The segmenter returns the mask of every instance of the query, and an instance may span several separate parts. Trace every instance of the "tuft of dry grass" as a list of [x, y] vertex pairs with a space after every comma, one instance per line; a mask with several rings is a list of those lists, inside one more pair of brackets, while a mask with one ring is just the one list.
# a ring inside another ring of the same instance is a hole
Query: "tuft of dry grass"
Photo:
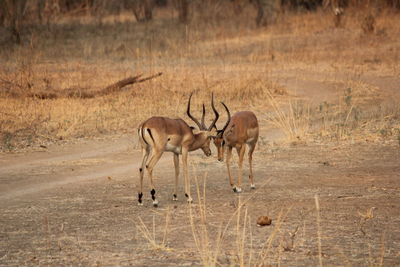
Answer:
[[[204, 179], [203, 188], [201, 193], [197, 177], [195, 177], [198, 200], [198, 205], [190, 204], [188, 207], [189, 211], [188, 213], [193, 239], [195, 243], [197, 251], [203, 266], [215, 266], [228, 264], [238, 266], [265, 266], [269, 261], [274, 260], [273, 251], [281, 246], [273, 244], [284, 234], [281, 230], [282, 224], [290, 211], [290, 207], [285, 213], [282, 209], [278, 216], [274, 221], [273, 227], [268, 237], [261, 247], [256, 249], [253, 245], [253, 237], [252, 220], [248, 212], [249, 207], [246, 207], [250, 200], [256, 196], [257, 192], [253, 193], [243, 201], [240, 195], [237, 198], [237, 207], [235, 210], [225, 222], [219, 218], [218, 226], [215, 232], [210, 229], [213, 224], [207, 217], [206, 193], [205, 190], [207, 173], [204, 173]], [[261, 185], [262, 188], [270, 182], [270, 179]], [[235, 240], [235, 242], [228, 241]]]
[[284, 106], [279, 105], [275, 97], [270, 93], [268, 95], [268, 100], [270, 104], [273, 108], [273, 115], [269, 119], [271, 123], [284, 132], [286, 136], [289, 141], [306, 140], [307, 135], [309, 130], [311, 121], [310, 116], [310, 107], [305, 105], [299, 101], [293, 100], [289, 98]]
[[139, 222], [135, 223], [137, 228], [141, 234], [142, 236], [148, 243], [151, 248], [157, 250], [169, 250], [171, 249], [167, 247], [167, 240], [168, 232], [170, 227], [169, 222], [170, 224], [170, 208], [168, 207], [166, 211], [164, 227], [162, 239], [159, 242], [156, 236], [156, 226], [155, 217], [153, 214], [152, 221], [151, 231], [149, 228], [143, 221], [141, 217], [138, 217], [138, 221]]
[[[204, 177], [203, 191], [201, 196], [200, 192], [200, 188], [197, 177], [195, 175], [195, 180], [198, 199], [197, 212], [197, 217], [195, 214], [192, 204], [189, 204], [189, 219], [193, 238], [199, 255], [203, 266], [218, 266], [218, 257], [220, 252], [222, 239], [221, 231], [223, 226], [221, 224], [215, 237], [214, 243], [210, 240], [214, 239], [210, 235], [207, 219], [206, 196], [205, 188], [207, 175], [205, 172]], [[199, 219], [199, 222], [196, 221]]]

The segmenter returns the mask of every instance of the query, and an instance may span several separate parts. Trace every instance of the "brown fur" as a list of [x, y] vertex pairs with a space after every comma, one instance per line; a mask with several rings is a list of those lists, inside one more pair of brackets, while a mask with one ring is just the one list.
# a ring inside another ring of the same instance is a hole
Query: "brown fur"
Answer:
[[[182, 155], [185, 184], [185, 193], [189, 202], [193, 201], [190, 195], [190, 181], [188, 176], [187, 163], [188, 152], [193, 150], [202, 149], [205, 155], [211, 156], [210, 141], [211, 136], [215, 131], [200, 130], [197, 134], [183, 119], [174, 119], [163, 117], [152, 117], [140, 125], [138, 131], [139, 138], [143, 151], [143, 156], [140, 174], [139, 204], [141, 204], [141, 197], [143, 190], [143, 180], [145, 167], [146, 167], [150, 180], [152, 191], [154, 190], [153, 176], [152, 173], [154, 167], [162, 155], [164, 151], [166, 151], [174, 153], [175, 179], [175, 187], [173, 200], [177, 200], [177, 192], [179, 172], [179, 155]], [[155, 190], [153, 195], [153, 205], [157, 207], [158, 203], [155, 197]]]
[[[249, 177], [251, 182], [251, 187], [254, 188], [254, 180], [252, 170], [252, 157], [259, 135], [259, 128], [258, 121], [254, 113], [250, 111], [242, 111], [234, 114], [231, 119], [224, 132], [219, 134], [214, 140], [214, 143], [218, 151], [218, 160], [223, 162], [225, 148], [228, 148], [226, 161], [230, 183], [234, 191], [238, 190], [240, 192], [240, 188], [242, 176], [242, 166], [246, 144], [249, 148], [249, 161], [250, 173]], [[239, 163], [238, 182], [236, 187], [234, 183], [230, 171], [230, 160], [233, 147], [236, 148], [239, 158]]]

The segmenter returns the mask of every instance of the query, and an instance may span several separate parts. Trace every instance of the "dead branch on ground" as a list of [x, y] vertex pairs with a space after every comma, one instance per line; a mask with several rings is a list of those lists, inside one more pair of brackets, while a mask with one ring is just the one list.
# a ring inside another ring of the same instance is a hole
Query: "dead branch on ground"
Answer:
[[[89, 91], [88, 88], [76, 87], [69, 88], [59, 91], [54, 90], [50, 90], [35, 92], [31, 92], [27, 93], [22, 90], [11, 90], [11, 85], [15, 84], [9, 81], [2, 79], [0, 82], [2, 82], [4, 87], [0, 89], [5, 96], [17, 98], [18, 97], [29, 97], [41, 99], [71, 98], [93, 98], [101, 96], [109, 95], [121, 91], [126, 86], [147, 81], [162, 75], [161, 72], [154, 75], [147, 77], [141, 78], [142, 74], [134, 76], [129, 77], [118, 81], [101, 89], [93, 91]], [[7, 84], [9, 86], [4, 86]]]

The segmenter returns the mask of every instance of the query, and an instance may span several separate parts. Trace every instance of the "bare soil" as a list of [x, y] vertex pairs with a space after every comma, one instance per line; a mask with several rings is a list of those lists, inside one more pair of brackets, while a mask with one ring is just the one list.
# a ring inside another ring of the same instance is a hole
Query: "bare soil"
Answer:
[[[1, 265], [104, 265], [116, 264], [120, 265], [151, 266], [183, 264], [197, 265], [201, 263], [194, 243], [189, 222], [188, 207], [181, 192], [179, 202], [172, 202], [173, 179], [172, 156], [165, 155], [157, 167], [157, 187], [161, 206], [156, 209], [151, 206], [150, 194], [145, 194], [145, 206], [136, 206], [137, 169], [141, 154], [129, 145], [129, 136], [111, 141], [88, 141], [75, 146], [59, 148], [55, 147], [43, 152], [2, 156], [1, 181]], [[299, 229], [289, 252], [284, 250], [278, 239], [267, 262], [289, 265], [316, 265], [318, 261], [316, 210], [314, 196], [319, 195], [323, 261], [332, 265], [363, 265], [368, 263], [377, 264], [382, 260], [387, 267], [400, 264], [399, 250], [400, 246], [400, 148], [391, 145], [362, 143], [350, 145], [304, 145], [260, 151], [256, 154], [255, 175], [259, 187], [255, 190], [250, 190], [248, 181], [244, 181], [244, 191], [239, 197], [243, 200], [252, 197], [243, 207], [248, 209], [251, 222], [252, 240], [254, 253], [259, 252], [272, 231], [280, 212], [284, 211], [286, 215], [280, 227], [281, 236]], [[192, 157], [192, 174], [196, 172], [202, 185], [203, 173], [207, 172], [206, 191], [207, 213], [211, 236], [215, 236], [219, 224], [225, 225], [238, 206], [239, 196], [230, 191], [224, 165], [195, 153]], [[171, 210], [171, 220], [167, 238], [167, 250], [154, 250], [137, 229], [139, 215], [151, 230], [153, 217], [156, 222], [156, 239], [161, 240], [167, 208]], [[226, 235], [227, 244], [222, 248], [220, 261], [224, 264], [235, 263], [235, 226]], [[273, 225], [261, 228], [256, 227], [256, 219], [263, 214], [272, 218]], [[363, 223], [362, 214], [373, 208], [373, 217]], [[196, 190], [193, 180], [192, 191], [198, 204]]]
[[[231, 191], [227, 177], [225, 164], [216, 161], [215, 152], [211, 158], [205, 158], [199, 151], [190, 154], [191, 191], [195, 200], [193, 206], [195, 223], [199, 221], [195, 176], [201, 192], [205, 183], [207, 226], [212, 254], [217, 240], [219, 226], [227, 227], [218, 258], [221, 265], [238, 265], [236, 212], [239, 205], [244, 204], [241, 212], [242, 220], [245, 208], [250, 222], [246, 229], [245, 250], [247, 263], [252, 253], [251, 265], [263, 262], [267, 265], [302, 266], [316, 266], [321, 256], [324, 265], [374, 265], [395, 266], [400, 264], [400, 150], [397, 140], [377, 142], [339, 142], [279, 145], [281, 134], [267, 125], [260, 111], [262, 137], [255, 153], [255, 176], [257, 188], [252, 191], [246, 178], [243, 182], [244, 193], [236, 194]], [[157, 193], [160, 203], [158, 208], [152, 207], [149, 190], [145, 192], [144, 206], [137, 206], [138, 168], [141, 158], [133, 128], [132, 134], [95, 140], [77, 140], [75, 144], [53, 145], [40, 151], [0, 154], [0, 266], [38, 265], [129, 266], [195, 266], [203, 264], [195, 244], [190, 224], [189, 207], [183, 195], [182, 178], [177, 202], [172, 201], [174, 175], [172, 155], [165, 154], [155, 168]], [[317, 98], [316, 103], [337, 97], [335, 85], [311, 80], [310, 76], [302, 80], [280, 79], [277, 73], [277, 80], [300, 96]], [[167, 213], [170, 219], [164, 248], [154, 248], [139, 230], [140, 217], [159, 244], [163, 238]], [[385, 84], [388, 94], [396, 91], [394, 78], [365, 77], [380, 86]], [[263, 215], [272, 218], [272, 226], [256, 227], [257, 218]], [[259, 254], [273, 234], [271, 246], [263, 261]], [[320, 212], [316, 210], [315, 196], [319, 198]], [[321, 236], [321, 254], [318, 248], [318, 236]]]

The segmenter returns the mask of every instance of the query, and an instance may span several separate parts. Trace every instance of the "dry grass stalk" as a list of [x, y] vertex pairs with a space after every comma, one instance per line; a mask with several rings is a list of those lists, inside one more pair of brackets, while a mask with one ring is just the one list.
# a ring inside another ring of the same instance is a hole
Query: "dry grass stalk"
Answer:
[[210, 242], [209, 231], [207, 226], [206, 205], [206, 196], [205, 189], [207, 173], [204, 173], [203, 195], [201, 197], [200, 191], [200, 187], [198, 181], [197, 176], [195, 176], [195, 180], [198, 199], [198, 208], [200, 223], [196, 225], [195, 218], [193, 207], [195, 205], [189, 204], [189, 217], [192, 233], [196, 247], [201, 259], [203, 265], [208, 267], [209, 266], [218, 266], [218, 256], [220, 251], [220, 247], [222, 239], [221, 232], [221, 228], [220, 226], [216, 238], [216, 242], [213, 246]]
[[[246, 239], [247, 241], [246, 233], [246, 229], [251, 225], [250, 223], [250, 219], [248, 216], [248, 209], [246, 208], [244, 212], [243, 219], [243, 225], [241, 225], [241, 221], [240, 219], [242, 215], [241, 209], [242, 207], [241, 202], [241, 198], [239, 195], [238, 202], [238, 211], [237, 215], [236, 234], [236, 241], [238, 260], [239, 266], [246, 266], [245, 261], [246, 256], [248, 256], [248, 266], [252, 265], [251, 264], [252, 254], [252, 247], [250, 247], [249, 252], [246, 252]], [[251, 232], [249, 232], [250, 236], [250, 244], [252, 243]]]
[[[262, 266], [270, 250], [281, 225], [281, 213], [279, 216], [273, 232], [268, 239], [265, 244], [257, 259], [253, 257], [254, 252], [252, 245], [253, 241], [251, 229], [251, 221], [246, 207], [243, 216], [242, 212], [242, 208], [256, 195], [257, 191], [253, 193], [242, 202], [240, 195], [238, 200], [239, 202], [236, 209], [225, 224], [224, 229], [222, 226], [222, 221], [218, 229], [217, 233], [214, 237], [215, 242], [211, 242], [210, 235], [206, 213], [206, 198], [205, 187], [207, 174], [205, 173], [204, 178], [203, 191], [201, 195], [197, 176], [195, 176], [196, 187], [198, 198], [198, 206], [199, 222], [196, 222], [194, 209], [195, 205], [189, 205], [189, 219], [193, 238], [202, 263], [205, 266], [216, 266], [220, 264], [218, 260], [223, 243], [233, 220], [236, 216], [236, 225], [235, 229], [236, 239], [236, 258], [239, 266]], [[262, 188], [268, 184], [272, 179], [269, 179], [259, 186]], [[250, 247], [246, 244], [250, 243]]]
[[383, 233], [381, 240], [381, 254], [379, 260], [379, 265], [377, 266], [381, 267], [383, 266], [385, 253], [385, 233]]
[[320, 210], [319, 199], [318, 195], [314, 195], [315, 203], [317, 214], [317, 225], [318, 243], [318, 250], [319, 266], [321, 267], [323, 266], [322, 257], [322, 245], [321, 236], [320, 219]]
[[362, 232], [364, 236], [366, 235], [366, 231], [365, 231], [364, 227], [367, 222], [368, 221], [374, 218], [374, 216], [373, 212], [376, 208], [375, 207], [371, 207], [371, 208], [367, 210], [365, 214], [358, 211], [358, 215], [361, 217], [359, 224], [360, 231]]
[[267, 94], [269, 103], [273, 108], [274, 116], [269, 119], [271, 122], [283, 131], [289, 140], [293, 141], [301, 139], [304, 139], [307, 134], [309, 129], [310, 119], [310, 108], [308, 107], [303, 111], [303, 107], [299, 107], [298, 103], [294, 103], [289, 97], [288, 103], [286, 109], [288, 109], [286, 113], [281, 106], [280, 106], [274, 96], [267, 90]]
[[159, 250], [169, 250], [171, 249], [167, 247], [167, 238], [170, 220], [170, 207], [168, 207], [166, 212], [165, 219], [163, 234], [163, 237], [161, 241], [157, 241], [156, 232], [156, 228], [155, 217], [153, 214], [152, 221], [152, 230], [150, 231], [149, 229], [143, 221], [141, 217], [138, 218], [139, 222], [139, 223], [136, 224], [137, 229], [138, 229], [144, 238], [148, 242], [152, 249]]
[[291, 209], [290, 207], [285, 213], [283, 209], [282, 209], [275, 220], [275, 224], [272, 232], [269, 236], [267, 240], [264, 244], [261, 250], [258, 255], [258, 257], [254, 265], [260, 267], [265, 266], [266, 258], [270, 255], [273, 244], [273, 243], [278, 237], [278, 235], [281, 231], [282, 224], [284, 220], [290, 211]]

